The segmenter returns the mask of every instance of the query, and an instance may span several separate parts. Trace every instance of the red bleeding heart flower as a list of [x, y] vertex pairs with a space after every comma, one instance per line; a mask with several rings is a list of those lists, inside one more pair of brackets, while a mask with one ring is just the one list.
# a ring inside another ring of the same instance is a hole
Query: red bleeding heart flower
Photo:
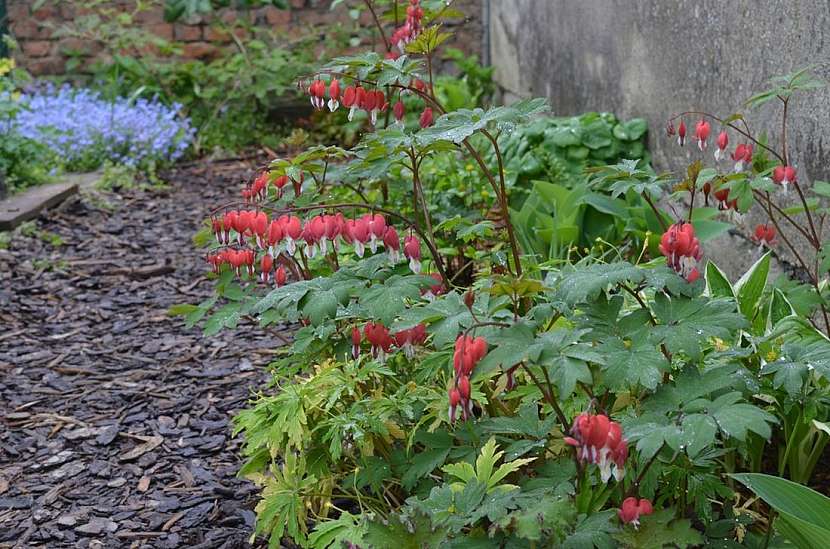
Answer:
[[421, 290], [421, 296], [430, 301], [436, 297], [444, 294], [448, 291], [442, 277], [439, 273], [429, 273], [429, 275], [437, 282], [428, 288]]
[[728, 146], [729, 141], [727, 132], [724, 130], [719, 133], [719, 134], [716, 140], [717, 147], [714, 153], [715, 160], [719, 162], [721, 158], [725, 156], [725, 151]]
[[394, 340], [391, 336], [388, 329], [381, 323], [369, 322], [364, 326], [364, 335], [370, 344], [373, 357], [378, 358], [381, 362], [384, 361], [385, 357], [391, 350]]
[[383, 243], [386, 249], [392, 264], [396, 264], [400, 259], [400, 240], [397, 232], [393, 226], [388, 226], [383, 237]]
[[419, 239], [413, 235], [409, 235], [404, 238], [404, 255], [409, 261], [409, 266], [413, 273], [420, 274], [421, 266], [421, 251]]
[[319, 79], [315, 79], [308, 89], [311, 101], [311, 103], [315, 109], [322, 109], [325, 105], [325, 101], [326, 87], [324, 82]]
[[450, 421], [454, 423], [456, 419], [456, 412], [458, 408], [461, 401], [461, 396], [459, 391], [457, 387], [453, 386], [449, 391], [448, 395], [449, 397], [449, 407], [448, 414]]
[[573, 446], [577, 449], [577, 458], [581, 463], [586, 462], [598, 465], [602, 481], [607, 483], [612, 476], [619, 482], [625, 475], [625, 464], [628, 454], [627, 440], [622, 436], [621, 426], [604, 414], [597, 414], [583, 413], [576, 417], [571, 428], [571, 436], [564, 439], [567, 444]]
[[653, 514], [653, 507], [651, 501], [645, 498], [639, 500], [635, 497], [629, 497], [624, 500], [618, 513], [620, 520], [624, 523], [633, 525], [636, 529], [640, 524], [639, 519], [641, 516]]
[[761, 246], [769, 248], [774, 244], [777, 233], [775, 227], [770, 224], [759, 224], [754, 231], [753, 240]]
[[427, 335], [425, 324], [418, 324], [415, 327], [397, 332], [394, 336], [395, 345], [403, 350], [406, 357], [410, 359], [415, 355], [415, 346], [422, 345], [426, 340]]
[[355, 253], [359, 257], [363, 257], [365, 250], [365, 244], [369, 242], [370, 236], [369, 223], [365, 217], [346, 221], [342, 235], [343, 239], [354, 246]]
[[753, 144], [744, 144], [742, 143], [737, 145], [735, 150], [732, 154], [732, 159], [735, 163], [734, 172], [739, 172], [743, 171], [744, 167], [752, 162], [753, 148]]
[[377, 252], [377, 244], [382, 241], [386, 231], [387, 224], [384, 216], [380, 214], [367, 214], [363, 217], [365, 221], [368, 229], [369, 243], [370, 248], [373, 253]]
[[329, 96], [328, 107], [330, 112], [334, 112], [339, 107], [340, 91], [340, 87], [339, 82], [335, 77], [331, 82], [329, 86]]
[[422, 113], [419, 120], [420, 127], [423, 129], [428, 127], [433, 124], [433, 112], [430, 107], [426, 107]]
[[706, 148], [708, 138], [710, 134], [711, 128], [709, 122], [704, 120], [700, 120], [696, 125], [695, 130], [695, 135], [699, 149], [702, 151]]
[[283, 265], [281, 265], [276, 269], [275, 276], [275, 283], [277, 287], [281, 287], [285, 285], [287, 278], [287, 274], [285, 269]]
[[352, 354], [355, 360], [358, 358], [360, 353], [361, 335], [360, 329], [357, 327], [353, 327], [351, 336], [352, 342]]
[[403, 102], [399, 99], [393, 107], [394, 116], [397, 122], [401, 123], [405, 115], [405, 106]]
[[678, 140], [677, 138], [678, 145], [682, 146], [685, 144], [686, 134], [686, 128], [685, 124], [681, 119], [678, 129]]
[[781, 185], [785, 192], [788, 190], [788, 185], [796, 182], [796, 170], [791, 166], [787, 166], [779, 165], [774, 168], [772, 178], [773, 182], [778, 185]]
[[269, 254], [264, 254], [260, 261], [260, 277], [261, 281], [267, 283], [269, 280], [272, 268], [273, 268], [273, 257]]
[[407, 8], [404, 24], [396, 29], [391, 36], [391, 43], [399, 48], [399, 49], [404, 54], [406, 45], [416, 38], [421, 31], [421, 21], [424, 15], [424, 11], [420, 6], [420, 0], [410, 0], [410, 4]]
[[689, 223], [680, 222], [673, 225], [663, 234], [659, 248], [661, 252], [667, 259], [667, 264], [674, 270], [688, 281], [692, 282], [698, 279], [700, 275], [696, 265], [702, 256], [699, 240], [695, 235], [693, 226]]
[[296, 242], [300, 237], [302, 233], [302, 225], [300, 219], [295, 216], [284, 215], [279, 218], [279, 221], [282, 227], [286, 244], [286, 249], [291, 256], [296, 252]]
[[[450, 391], [450, 403], [449, 416], [451, 421], [455, 421], [457, 408], [460, 404], [463, 419], [466, 420], [472, 413], [473, 409], [470, 397], [471, 393], [470, 376], [475, 366], [487, 353], [487, 341], [482, 337], [474, 337], [467, 335], [459, 335], [456, 341], [453, 362], [455, 373], [454, 384]], [[457, 391], [459, 397], [457, 401], [453, 403], [453, 390]]]

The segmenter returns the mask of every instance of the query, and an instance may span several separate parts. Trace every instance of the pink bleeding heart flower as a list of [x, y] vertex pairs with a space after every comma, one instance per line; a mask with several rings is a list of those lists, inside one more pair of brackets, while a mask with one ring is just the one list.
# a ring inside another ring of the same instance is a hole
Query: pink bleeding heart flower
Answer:
[[287, 278], [287, 274], [285, 269], [283, 265], [279, 265], [275, 273], [275, 283], [277, 287], [281, 287], [285, 285]]

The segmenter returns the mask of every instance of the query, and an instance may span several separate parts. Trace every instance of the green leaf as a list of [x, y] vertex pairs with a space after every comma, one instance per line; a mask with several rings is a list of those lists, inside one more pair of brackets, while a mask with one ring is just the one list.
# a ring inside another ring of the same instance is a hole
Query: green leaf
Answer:
[[601, 264], [597, 263], [584, 267], [569, 267], [563, 268], [560, 274], [546, 281], [547, 285], [555, 287], [555, 297], [570, 305], [574, 305], [596, 297], [599, 293], [605, 291], [610, 286], [614, 286], [620, 283], [631, 283], [635, 285], [641, 282], [645, 276], [640, 269], [627, 262], [617, 262], [619, 263]]
[[722, 395], [713, 401], [710, 407], [710, 413], [717, 423], [720, 430], [725, 436], [729, 436], [741, 441], [745, 440], [747, 432], [753, 432], [765, 439], [769, 438], [771, 434], [769, 423], [775, 423], [775, 418], [757, 407], [749, 404], [736, 402], [742, 398], [739, 392], [731, 392]]
[[792, 305], [783, 293], [778, 288], [774, 288], [770, 302], [768, 318], [770, 327], [775, 327], [777, 323], [786, 318], [796, 314], [796, 313]]
[[512, 128], [515, 124], [525, 123], [532, 117], [546, 112], [549, 108], [545, 99], [535, 98], [520, 101], [510, 106], [501, 106], [492, 108], [486, 111], [482, 109], [462, 109], [444, 114], [435, 121], [434, 125], [420, 131], [417, 135], [419, 142], [423, 145], [439, 140], [450, 141], [454, 143], [460, 143], [481, 129], [493, 128], [497, 129]]
[[770, 263], [770, 253], [768, 252], [758, 259], [749, 269], [736, 283], [734, 287], [737, 293], [740, 310], [745, 317], [750, 321], [754, 318], [756, 306], [763, 293], [767, 280]]
[[602, 344], [597, 350], [604, 356], [606, 365], [603, 369], [603, 377], [605, 384], [613, 389], [618, 390], [641, 386], [652, 390], [656, 388], [662, 378], [663, 372], [668, 370], [669, 365], [664, 355], [646, 338], [642, 338], [635, 341], [624, 341], [618, 338], [614, 338]]
[[706, 268], [706, 284], [708, 294], [713, 297], [735, 297], [734, 291], [728, 277], [712, 261], [708, 261]]
[[746, 322], [737, 312], [734, 301], [721, 299], [670, 297], [660, 292], [655, 294], [652, 310], [659, 323], [653, 330], [654, 335], [664, 341], [671, 354], [682, 350], [695, 360], [701, 357], [701, 343], [705, 344], [709, 338], [716, 337], [726, 340], [731, 339], [738, 329], [745, 326]]
[[786, 537], [800, 548], [809, 549], [826, 546], [827, 541], [830, 537], [830, 499], [812, 489], [785, 479], [758, 473], [743, 473], [730, 475], [753, 491], [768, 504], [781, 514], [776, 523], [776, 528]]
[[668, 546], [684, 549], [690, 547], [702, 545], [704, 541], [703, 536], [692, 527], [691, 522], [687, 519], [674, 519], [674, 511], [670, 509], [657, 510], [651, 515], [644, 516], [640, 518], [641, 523], [639, 529], [628, 526], [620, 533], [613, 537], [619, 541], [626, 547], [639, 548], [660, 548]]

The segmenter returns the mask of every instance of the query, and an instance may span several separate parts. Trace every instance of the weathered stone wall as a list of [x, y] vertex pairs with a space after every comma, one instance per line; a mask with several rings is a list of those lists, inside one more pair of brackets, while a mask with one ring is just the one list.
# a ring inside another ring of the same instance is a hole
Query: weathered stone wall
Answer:
[[[66, 0], [52, 0], [39, 9], [32, 11], [32, 0], [7, 0], [10, 31], [21, 47], [16, 60], [35, 75], [59, 75], [89, 68], [91, 60], [100, 55], [100, 44], [71, 37], [59, 37], [56, 30], [83, 13], [77, 2]], [[288, 43], [301, 37], [318, 34], [322, 37], [331, 26], [342, 22], [345, 29], [354, 28], [354, 24], [344, 6], [331, 10], [331, 0], [289, 0], [290, 10], [280, 10], [270, 6], [244, 12], [227, 9], [221, 12], [221, 19], [228, 23], [244, 16], [256, 25], [273, 29]], [[134, 23], [167, 40], [174, 40], [182, 45], [182, 57], [186, 59], [211, 59], [217, 55], [219, 48], [228, 46], [233, 38], [219, 30], [206, 19], [199, 17], [172, 24], [164, 21], [162, 5], [160, 1], [157, 7], [139, 14]], [[482, 32], [480, 0], [457, 0], [454, 5], [465, 13], [466, 19], [450, 22], [456, 35], [450, 44], [470, 53], [481, 53]], [[372, 25], [370, 13], [364, 12], [359, 21], [360, 26], [368, 27]], [[109, 5], [135, 5], [132, 0], [112, 0]], [[78, 59], [76, 63], [66, 66], [69, 59]], [[241, 33], [240, 37], [243, 41], [247, 37]]]
[[[753, 92], [763, 89], [766, 79], [817, 62], [817, 73], [826, 78], [830, 72], [830, 2], [823, 0], [569, 0], [484, 0], [489, 6], [490, 54], [497, 80], [507, 97], [538, 95], [549, 97], [555, 113], [566, 115], [593, 110], [614, 112], [621, 117], [644, 117], [649, 121], [651, 146], [657, 170], [677, 169], [695, 155], [692, 147], [680, 148], [664, 135], [665, 120], [673, 113], [689, 110], [703, 110], [724, 115], [736, 112]], [[801, 181], [830, 178], [830, 88], [798, 97], [791, 106], [790, 152]], [[775, 102], [749, 113], [753, 132], [769, 132], [771, 142], [777, 143], [780, 131], [780, 107]], [[752, 251], [726, 238], [714, 254], [734, 274], [752, 259]]]

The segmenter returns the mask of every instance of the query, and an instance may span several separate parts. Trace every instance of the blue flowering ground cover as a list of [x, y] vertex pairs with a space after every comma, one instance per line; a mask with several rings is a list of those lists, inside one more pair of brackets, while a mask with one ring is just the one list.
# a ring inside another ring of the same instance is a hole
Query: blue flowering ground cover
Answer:
[[95, 169], [106, 162], [138, 168], [153, 167], [180, 159], [194, 140], [195, 130], [188, 119], [180, 116], [178, 105], [167, 106], [155, 100], [118, 98], [110, 101], [95, 91], [64, 86], [59, 88], [45, 87], [24, 93], [20, 100], [24, 106], [11, 122], [11, 129], [20, 135], [43, 144], [56, 153], [67, 171], [81, 171]]

